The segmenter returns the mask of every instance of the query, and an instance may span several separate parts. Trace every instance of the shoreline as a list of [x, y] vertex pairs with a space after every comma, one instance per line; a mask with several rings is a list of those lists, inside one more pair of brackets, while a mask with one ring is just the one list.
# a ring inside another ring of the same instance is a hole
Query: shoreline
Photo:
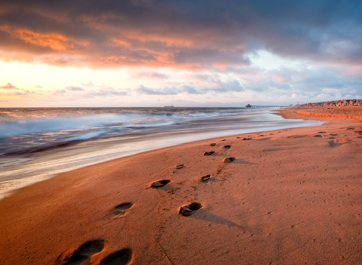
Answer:
[[[182, 127], [176, 125], [164, 131], [147, 132], [130, 135], [115, 137], [93, 139], [75, 144], [65, 146], [58, 148], [50, 148], [41, 152], [28, 153], [24, 153], [24, 155], [3, 157], [5, 163], [13, 163], [13, 166], [6, 167], [0, 167], [0, 200], [11, 195], [17, 189], [48, 179], [61, 173], [119, 158], [167, 147], [201, 140], [240, 134], [245, 133], [288, 128], [303, 126], [312, 126], [311, 122], [304, 121], [300, 119], [295, 121], [284, 119], [274, 114], [270, 110], [262, 111], [258, 110], [257, 118], [261, 122], [256, 122], [251, 119], [246, 124], [243, 119], [247, 118], [251, 114], [197, 121], [192, 124]], [[317, 127], [319, 122], [313, 121]], [[0, 163], [4, 161], [0, 159]]]
[[[60, 174], [56, 177], [21, 189], [12, 196], [0, 201], [0, 212], [3, 216], [0, 222], [0, 264], [65, 264], [66, 257], [71, 257], [82, 244], [94, 240], [103, 245], [97, 252], [85, 257], [87, 264], [98, 264], [112, 253], [117, 253], [119, 259], [130, 264], [261, 264], [276, 263], [295, 264], [319, 262], [325, 264], [357, 264], [362, 258], [360, 248], [361, 240], [362, 202], [359, 191], [362, 187], [360, 158], [362, 149], [361, 122], [356, 120], [306, 116], [300, 116], [291, 108], [280, 111], [283, 117], [322, 120], [329, 123], [314, 127], [305, 127], [221, 137], [177, 145], [117, 159]], [[188, 217], [178, 214], [180, 207], [196, 201], [201, 204], [201, 208]], [[169, 178], [169, 183], [158, 189], [149, 188], [151, 182]], [[225, 157], [236, 157], [232, 163], [222, 163]], [[204, 183], [200, 178], [210, 174], [210, 179]], [[202, 154], [210, 151], [216, 152], [208, 157]], [[116, 207], [123, 203], [123, 207], [117, 214]], [[183, 163], [183, 168], [175, 168]]]

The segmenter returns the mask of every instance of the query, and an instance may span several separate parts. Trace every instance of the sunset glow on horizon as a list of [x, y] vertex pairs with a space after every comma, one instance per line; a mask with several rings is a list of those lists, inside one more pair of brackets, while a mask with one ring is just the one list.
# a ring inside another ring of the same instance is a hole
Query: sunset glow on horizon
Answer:
[[27, 1], [17, 0], [0, 4], [0, 107], [120, 107], [173, 105], [178, 106], [224, 106], [241, 107], [247, 103], [284, 105], [340, 99], [362, 99], [362, 3], [358, 1], [305, 1], [300, 3], [284, 0], [272, 1], [182, 1], [142, 0], [77, 2], [65, 1], [56, 2], [43, 0]]

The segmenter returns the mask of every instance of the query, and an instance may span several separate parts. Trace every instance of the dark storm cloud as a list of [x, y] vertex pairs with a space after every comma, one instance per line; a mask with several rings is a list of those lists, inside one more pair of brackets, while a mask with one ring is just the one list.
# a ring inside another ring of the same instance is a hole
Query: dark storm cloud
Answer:
[[211, 0], [205, 1], [122, 0], [86, 1], [13, 0], [0, 2], [0, 58], [9, 60], [40, 61], [50, 64], [101, 67], [138, 66], [188, 68], [196, 69], [208, 67], [222, 68], [234, 65], [249, 65], [248, 55], [260, 49], [265, 49], [285, 57], [303, 59], [327, 63], [358, 65], [362, 64], [362, 1], [318, 0], [297, 1], [283, 0], [271, 1], [267, 0], [239, 1], [234, 0], [222, 1]]

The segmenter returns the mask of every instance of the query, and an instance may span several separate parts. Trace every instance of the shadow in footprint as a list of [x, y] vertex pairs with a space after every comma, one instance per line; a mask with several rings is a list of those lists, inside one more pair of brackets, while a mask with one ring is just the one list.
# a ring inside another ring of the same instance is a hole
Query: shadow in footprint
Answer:
[[161, 180], [153, 182], [149, 187], [153, 188], [157, 188], [162, 187], [171, 182], [170, 180], [166, 179], [162, 180]]
[[180, 164], [176, 166], [176, 169], [180, 169], [184, 168], [184, 164]]
[[77, 252], [83, 255], [85, 255], [90, 256], [94, 254], [102, 251], [104, 247], [105, 241], [101, 239], [96, 239], [98, 240], [94, 240], [88, 241], [80, 246], [76, 251]]
[[350, 143], [350, 140], [345, 138], [337, 138], [339, 139], [335, 139], [328, 141], [328, 145], [331, 147], [336, 147]]
[[341, 145], [337, 142], [333, 140], [329, 141], [328, 140], [329, 147], [333, 147], [332, 148], [340, 146]]
[[209, 173], [208, 175], [203, 176], [199, 179], [203, 182], [207, 182], [210, 178], [211, 177]]
[[89, 256], [85, 256], [75, 252], [70, 257], [65, 259], [60, 263], [56, 263], [56, 264], [73, 265], [77, 265], [88, 264], [90, 262], [90, 258]]
[[114, 215], [123, 215], [127, 212], [125, 211], [129, 209], [133, 206], [133, 203], [131, 202], [126, 202], [122, 203], [114, 207], [113, 210]]
[[185, 216], [189, 216], [193, 214], [196, 211], [202, 208], [202, 204], [197, 202], [194, 202], [190, 204], [185, 206], [182, 206], [179, 211], [179, 214]]
[[106, 257], [102, 259], [100, 265], [125, 265], [129, 264], [132, 259], [132, 250], [129, 248], [125, 248], [110, 254]]
[[95, 254], [100, 252], [104, 249], [105, 241], [102, 239], [99, 239], [95, 240], [87, 241], [76, 249], [73, 253], [69, 253], [68, 251], [60, 255], [55, 263], [55, 264], [70, 265], [76, 265], [89, 264], [90, 262], [90, 257]]
[[231, 162], [235, 161], [236, 158], [234, 157], [228, 157], [226, 158], [225, 158], [221, 161], [224, 163], [233, 163]]

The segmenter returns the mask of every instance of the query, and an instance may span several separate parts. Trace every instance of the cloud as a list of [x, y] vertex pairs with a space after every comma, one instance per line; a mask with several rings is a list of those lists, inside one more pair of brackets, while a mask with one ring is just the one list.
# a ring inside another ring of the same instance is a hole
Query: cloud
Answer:
[[56, 90], [51, 94], [56, 95], [63, 95], [67, 93], [68, 92], [64, 89], [60, 89]]
[[[54, 65], [96, 68], [122, 68], [119, 88], [125, 84], [135, 89], [114, 88], [93, 84], [86, 78], [56, 91], [47, 93], [64, 98], [80, 98], [119, 97], [128, 96], [136, 101], [143, 95], [159, 99], [166, 98], [180, 98], [194, 95], [198, 99], [222, 100], [226, 98], [236, 100], [246, 97], [250, 99], [262, 98], [274, 100], [326, 98], [337, 96], [362, 96], [362, 48], [361, 21], [362, 5], [359, 1], [319, 0], [294, 1], [284, 0], [199, 1], [123, 0], [91, 1], [85, 5], [77, 1], [62, 3], [56, 1], [36, 0], [32, 1], [15, 0], [0, 2], [0, 60], [34, 62]], [[281, 63], [271, 60], [268, 68], [262, 55], [265, 51], [279, 59]], [[1, 87], [11, 92], [27, 93], [9, 83]], [[100, 84], [106, 81], [90, 76]], [[261, 64], [255, 63], [255, 58], [259, 55]]]
[[3, 96], [17, 96], [24, 97], [33, 96], [39, 93], [35, 92], [36, 91], [23, 90], [19, 91], [21, 90], [17, 91], [16, 91], [5, 93], [0, 92], [0, 95]]
[[92, 87], [95, 85], [90, 81], [84, 83], [80, 83], [84, 86], [88, 86]]
[[138, 92], [138, 93], [148, 95], [176, 95], [179, 93], [177, 88], [175, 87], [171, 87], [155, 88], [151, 88], [145, 87], [142, 85], [135, 90]]
[[143, 86], [143, 85], [139, 86], [136, 90], [139, 94], [152, 95], [161, 95], [165, 96], [169, 95], [188, 94], [198, 95], [210, 93], [220, 93], [239, 92], [244, 91], [238, 80], [232, 80], [225, 82], [219, 81], [215, 87], [197, 87], [190, 85], [168, 86], [152, 88]]
[[101, 90], [96, 91], [92, 91], [88, 93], [88, 96], [97, 97], [112, 97], [117, 96], [115, 97], [122, 96], [129, 96], [129, 91], [119, 90], [114, 89], [110, 90], [111, 89], [105, 90], [99, 89]]
[[73, 86], [68, 86], [64, 89], [71, 91], [85, 91], [85, 89], [81, 87]]
[[169, 75], [156, 71], [146, 70], [140, 70], [142, 71], [137, 71], [137, 72], [132, 74], [132, 77], [135, 78], [139, 78], [156, 79], [168, 79], [169, 77]]
[[86, 66], [96, 68], [128, 66], [167, 67], [187, 69], [201, 69], [210, 68], [223, 69], [227, 67], [249, 65], [248, 55], [264, 49], [286, 58], [302, 58], [313, 62], [343, 65], [362, 65], [362, 22], [360, 18], [362, 7], [359, 1], [320, 0], [320, 1], [309, 0], [298, 2], [286, 0], [224, 1], [170, 1], [152, 0], [144, 1], [126, 0], [120, 1], [110, 0], [88, 2], [86, 8], [82, 2], [75, 1], [62, 4], [52, 1], [39, 0], [29, 1], [14, 0], [0, 2], [0, 58], [4, 60], [35, 61], [58, 65]]
[[13, 89], [17, 90], [20, 89], [10, 83], [5, 84], [7, 85], [0, 86], [1, 89]]

